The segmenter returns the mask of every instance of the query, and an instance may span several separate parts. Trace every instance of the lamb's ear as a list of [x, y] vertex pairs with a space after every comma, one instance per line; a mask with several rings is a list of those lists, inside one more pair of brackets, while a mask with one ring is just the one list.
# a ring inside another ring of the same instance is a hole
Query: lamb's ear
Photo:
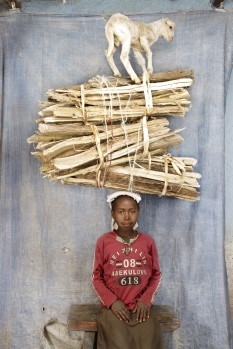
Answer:
[[169, 18], [164, 18], [166, 19], [163, 19], [165, 23], [167, 26], [175, 28], [175, 23], [170, 20]]

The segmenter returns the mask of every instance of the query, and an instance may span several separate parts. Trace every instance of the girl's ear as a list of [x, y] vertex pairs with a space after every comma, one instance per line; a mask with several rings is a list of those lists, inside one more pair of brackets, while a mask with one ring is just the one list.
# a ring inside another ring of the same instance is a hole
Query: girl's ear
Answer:
[[112, 228], [113, 230], [117, 230], [118, 228], [118, 224], [114, 221], [116, 220], [112, 219]]

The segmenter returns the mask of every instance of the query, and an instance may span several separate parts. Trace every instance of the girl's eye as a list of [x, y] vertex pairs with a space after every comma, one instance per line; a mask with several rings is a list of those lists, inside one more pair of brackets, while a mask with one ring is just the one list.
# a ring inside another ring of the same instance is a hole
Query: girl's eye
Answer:
[[[122, 215], [125, 214], [126, 211], [122, 210], [118, 211], [118, 213]], [[135, 214], [136, 212], [136, 210], [133, 210], [129, 211], [129, 214]]]

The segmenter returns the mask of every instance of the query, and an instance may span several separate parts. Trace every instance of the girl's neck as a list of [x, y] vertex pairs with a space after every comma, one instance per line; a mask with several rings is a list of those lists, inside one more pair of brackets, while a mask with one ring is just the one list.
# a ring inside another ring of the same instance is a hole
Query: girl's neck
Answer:
[[128, 232], [122, 232], [118, 230], [115, 231], [117, 235], [123, 239], [128, 242], [131, 239], [135, 238], [137, 236], [137, 232], [133, 230]]

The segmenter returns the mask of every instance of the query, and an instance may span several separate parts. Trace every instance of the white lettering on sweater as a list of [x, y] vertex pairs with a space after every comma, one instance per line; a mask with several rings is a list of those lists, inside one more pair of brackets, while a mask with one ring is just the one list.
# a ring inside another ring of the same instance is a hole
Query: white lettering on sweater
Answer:
[[[143, 265], [146, 265], [147, 263], [146, 256], [145, 258], [144, 252], [140, 251], [136, 248], [132, 248], [131, 246], [130, 250], [130, 254], [128, 258], [123, 258], [122, 260], [118, 257], [123, 256], [125, 257], [124, 250], [123, 248], [121, 252], [119, 252], [117, 251], [116, 253], [112, 255], [109, 261], [110, 264], [113, 265], [117, 265], [115, 266], [119, 268], [123, 267], [128, 268], [129, 266], [132, 267], [139, 267]], [[130, 265], [126, 265], [129, 264], [130, 262]], [[134, 257], [136, 258], [131, 258]]]
[[132, 276], [143, 275], [147, 275], [147, 274], [146, 270], [142, 270], [128, 269], [129, 270], [119, 269], [121, 270], [112, 271], [112, 276], [129, 276], [134, 275]]

